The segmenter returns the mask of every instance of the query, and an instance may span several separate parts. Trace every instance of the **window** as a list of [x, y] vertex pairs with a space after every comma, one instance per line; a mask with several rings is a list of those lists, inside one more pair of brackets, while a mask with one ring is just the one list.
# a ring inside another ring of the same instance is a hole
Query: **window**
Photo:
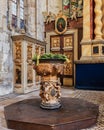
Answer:
[[24, 27], [24, 0], [12, 0], [12, 19], [11, 24], [12, 22], [12, 27], [17, 28], [17, 27], [21, 29], [25, 28]]
[[23, 29], [24, 27], [24, 0], [20, 0], [20, 28]]
[[12, 0], [12, 27], [16, 28], [17, 26], [17, 1], [16, 0]]

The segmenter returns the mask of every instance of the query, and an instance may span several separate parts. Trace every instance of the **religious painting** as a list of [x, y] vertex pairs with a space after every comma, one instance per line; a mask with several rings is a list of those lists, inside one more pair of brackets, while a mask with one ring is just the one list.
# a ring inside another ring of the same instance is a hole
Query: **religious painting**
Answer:
[[83, 0], [63, 0], [62, 2], [62, 6], [63, 14], [65, 15], [72, 20], [76, 20], [76, 22], [78, 17], [82, 17], [83, 15]]
[[65, 33], [66, 29], [67, 31], [67, 17], [64, 15], [60, 16], [58, 16], [55, 21], [55, 30], [58, 34], [62, 34]]
[[69, 12], [70, 8], [70, 1], [68, 0], [63, 0], [62, 3], [63, 14], [67, 16], [68, 18], [69, 16], [69, 14], [70, 10]]

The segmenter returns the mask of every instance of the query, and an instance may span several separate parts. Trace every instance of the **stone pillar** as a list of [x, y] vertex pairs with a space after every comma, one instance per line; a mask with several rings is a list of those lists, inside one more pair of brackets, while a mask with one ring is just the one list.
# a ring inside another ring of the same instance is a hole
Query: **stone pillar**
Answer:
[[102, 16], [103, 14], [102, 21], [103, 26], [102, 24], [102, 30], [103, 40], [104, 38], [104, 0], [102, 0], [102, 14], [103, 12]]
[[104, 6], [104, 0], [94, 0], [95, 4], [95, 10], [94, 8], [95, 16], [94, 22], [95, 24], [95, 28], [94, 32], [95, 36], [94, 40], [92, 40], [92, 55], [93, 59], [98, 60], [98, 59], [101, 60], [102, 60], [102, 59], [104, 55], [104, 44], [103, 46], [104, 42], [103, 37], [102, 39], [104, 29], [103, 28], [104, 25], [101, 23], [104, 21], [103, 14], [104, 10], [103, 12], [104, 9], [101, 7]]
[[94, 32], [95, 34], [95, 38], [96, 40], [101, 39], [102, 39], [102, 31], [101, 33], [102, 27], [102, 20], [101, 22], [102, 16], [102, 8], [101, 10], [102, 6], [102, 0], [94, 0], [95, 2], [95, 10], [94, 8], [95, 16], [95, 21], [94, 19], [95, 24], [95, 28]]
[[[104, 7], [104, 0], [84, 0], [84, 15], [83, 20], [84, 18], [83, 28], [84, 28], [82, 44], [81, 43], [82, 49], [82, 56], [80, 61], [76, 62], [76, 88], [92, 89], [100, 89], [100, 87], [104, 86], [103, 83], [104, 83], [102, 78], [101, 77], [101, 72], [103, 72], [103, 66], [101, 65], [104, 65], [104, 38], [103, 40], [102, 35], [104, 31], [104, 24], [102, 24], [102, 21], [104, 22], [104, 16], [102, 20], [102, 13], [103, 12], [104, 14], [104, 8], [103, 10], [102, 4], [102, 2]], [[93, 17], [90, 15], [90, 17], [88, 17], [89, 15], [90, 14], [88, 14], [90, 9], [92, 10], [92, 14], [94, 9], [95, 16]], [[96, 26], [91, 26], [91, 24], [93, 24], [94, 21], [95, 25]], [[89, 31], [91, 31], [92, 37], [90, 34], [89, 36]], [[79, 71], [77, 70], [81, 70], [80, 73], [80, 78], [79, 77]], [[86, 75], [84, 79], [83, 78], [84, 73]], [[95, 5], [94, 8], [91, 4], [91, 3]], [[84, 70], [89, 70], [85, 72]], [[94, 19], [93, 22], [91, 19]], [[85, 86], [85, 82], [87, 83]], [[91, 22], [91, 23], [90, 25], [89, 22]], [[95, 28], [94, 29], [94, 30], [91, 29]], [[87, 69], [90, 68], [90, 70]], [[95, 33], [95, 38], [94, 36]], [[88, 77], [91, 76], [90, 78]], [[91, 40], [90, 38], [91, 36]], [[96, 76], [97, 74], [97, 78]], [[80, 80], [79, 82], [79, 78]], [[87, 7], [88, 6], [90, 7]], [[87, 72], [89, 73], [86, 73]], [[77, 82], [78, 81], [78, 84]]]
[[92, 34], [90, 33], [92, 33], [91, 29], [91, 25], [92, 19], [91, 21], [92, 17], [92, 13], [91, 15], [92, 11], [91, 13], [92, 9], [91, 11], [92, 4], [92, 0], [84, 0], [83, 3], [84, 1], [83, 6], [83, 38], [81, 42], [82, 51], [82, 55], [81, 60], [89, 59], [91, 55], [91, 40]]
[[33, 0], [29, 0], [28, 3], [28, 31], [29, 35], [32, 35], [30, 36], [35, 37], [35, 32], [36, 34], [35, 30], [36, 26], [35, 28], [35, 1]]
[[90, 37], [90, 0], [84, 0], [83, 14], [83, 41], [90, 41], [91, 40]]

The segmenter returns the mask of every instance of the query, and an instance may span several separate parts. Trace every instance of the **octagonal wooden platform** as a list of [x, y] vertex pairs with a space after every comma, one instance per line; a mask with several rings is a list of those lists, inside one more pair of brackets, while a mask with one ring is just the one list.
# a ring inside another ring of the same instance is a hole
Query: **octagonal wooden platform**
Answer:
[[83, 128], [87, 128], [92, 126], [96, 124], [99, 110], [98, 111], [98, 106], [95, 105], [86, 101], [80, 99], [70, 98], [62, 98], [61, 100], [61, 104], [62, 104], [61, 108], [53, 110], [47, 110], [40, 108], [40, 99], [36, 98], [32, 99], [29, 99], [21, 101], [5, 107], [5, 116], [7, 123], [8, 128], [18, 130], [79, 130]]

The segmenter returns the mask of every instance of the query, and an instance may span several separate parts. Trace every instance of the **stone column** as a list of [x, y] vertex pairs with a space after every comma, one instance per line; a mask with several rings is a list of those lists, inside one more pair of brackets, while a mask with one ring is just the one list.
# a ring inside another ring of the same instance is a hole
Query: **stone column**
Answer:
[[35, 1], [33, 0], [29, 0], [28, 3], [28, 31], [29, 35], [32, 35], [30, 36], [35, 37], [35, 32], [36, 34], [35, 29]]
[[102, 28], [103, 40], [104, 38], [104, 0], [102, 0], [102, 14], [103, 12], [102, 16], [103, 14], [102, 20], [102, 25], [103, 23]]
[[94, 19], [95, 25], [95, 30], [94, 31], [95, 35], [95, 39], [98, 40], [102, 39], [102, 34], [101, 29], [102, 31], [102, 23], [101, 18], [102, 20], [102, 0], [94, 0], [95, 2], [95, 10], [94, 8], [95, 16], [95, 21]]
[[91, 21], [92, 17], [92, 11], [91, 13], [92, 9], [91, 11], [92, 7], [91, 9], [92, 5], [92, 0], [84, 0], [83, 3], [84, 1], [83, 6], [83, 38], [81, 42], [82, 53], [81, 60], [89, 59], [91, 56], [91, 42], [92, 34], [91, 27], [92, 19]]
[[91, 40], [90, 37], [90, 0], [84, 0], [83, 11], [83, 41], [87, 41]]
[[99, 60], [97, 59], [102, 60], [103, 59], [104, 53], [104, 41], [102, 37], [103, 35], [104, 30], [103, 27], [104, 25], [102, 23], [104, 20], [103, 15], [104, 9], [101, 7], [104, 6], [104, 0], [94, 0], [95, 4], [94, 13], [95, 11], [95, 19], [94, 20], [95, 24], [95, 28], [94, 32], [95, 36], [94, 40], [92, 42], [92, 55], [93, 59]]

